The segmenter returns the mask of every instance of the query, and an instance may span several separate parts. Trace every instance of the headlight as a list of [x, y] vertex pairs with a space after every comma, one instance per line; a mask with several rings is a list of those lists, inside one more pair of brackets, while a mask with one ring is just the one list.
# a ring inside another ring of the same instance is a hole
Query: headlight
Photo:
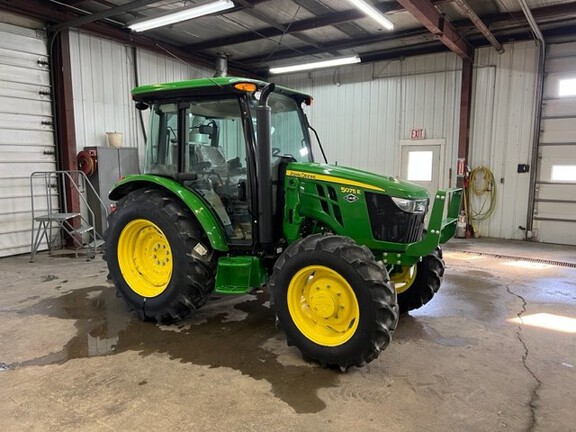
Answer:
[[421, 199], [415, 200], [391, 197], [394, 203], [403, 211], [409, 213], [414, 213], [419, 214], [426, 213], [428, 205], [429, 199]]

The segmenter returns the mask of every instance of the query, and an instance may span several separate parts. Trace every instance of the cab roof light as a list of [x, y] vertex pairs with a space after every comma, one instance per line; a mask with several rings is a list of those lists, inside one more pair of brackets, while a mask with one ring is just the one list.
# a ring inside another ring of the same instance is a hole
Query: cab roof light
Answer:
[[251, 83], [238, 83], [234, 85], [234, 87], [235, 89], [246, 92], [255, 92], [257, 88], [257, 87], [255, 84]]

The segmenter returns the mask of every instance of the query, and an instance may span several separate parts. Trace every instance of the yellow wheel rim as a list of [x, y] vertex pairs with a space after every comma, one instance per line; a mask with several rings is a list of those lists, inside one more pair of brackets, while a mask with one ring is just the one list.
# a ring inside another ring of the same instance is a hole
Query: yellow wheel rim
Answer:
[[338, 346], [348, 341], [355, 333], [357, 329], [360, 315], [358, 302], [355, 293], [347, 281], [337, 272], [325, 266], [312, 265], [302, 269], [295, 274], [289, 284], [287, 294], [287, 302], [290, 315], [294, 323], [303, 335], [315, 343], [325, 346]]
[[173, 261], [171, 249], [168, 240], [160, 228], [150, 221], [143, 219], [138, 219], [132, 221], [125, 226], [120, 235], [118, 242], [118, 259], [120, 270], [125, 281], [135, 293], [148, 298], [159, 296], [166, 289], [171, 278], [173, 267]]
[[412, 266], [399, 266], [396, 271], [391, 274], [391, 281], [394, 283], [396, 291], [399, 294], [404, 292], [410, 288], [416, 279], [417, 268], [416, 264]]

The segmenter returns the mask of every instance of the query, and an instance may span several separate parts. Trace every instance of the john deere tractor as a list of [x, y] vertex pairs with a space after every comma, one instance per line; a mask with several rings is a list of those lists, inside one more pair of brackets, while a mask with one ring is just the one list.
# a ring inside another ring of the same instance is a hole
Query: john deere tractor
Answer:
[[204, 305], [212, 294], [245, 294], [267, 285], [278, 325], [285, 333], [288, 344], [297, 346], [306, 358], [343, 369], [373, 361], [389, 343], [401, 313], [420, 307], [431, 299], [443, 280], [444, 264], [439, 246], [454, 235], [461, 194], [461, 190], [438, 191], [431, 206], [426, 189], [407, 182], [354, 169], [314, 162], [308, 121], [302, 108], [312, 102], [309, 95], [256, 80], [226, 77], [136, 87], [132, 93], [137, 108], [151, 112], [144, 174], [124, 177], [109, 194], [118, 204], [109, 217], [105, 255], [113, 281], [124, 300], [143, 318], [165, 323], [180, 320]]

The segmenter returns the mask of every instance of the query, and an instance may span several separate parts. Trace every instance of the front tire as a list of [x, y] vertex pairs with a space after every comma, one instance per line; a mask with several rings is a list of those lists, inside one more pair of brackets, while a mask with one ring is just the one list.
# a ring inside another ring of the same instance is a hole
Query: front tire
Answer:
[[106, 242], [105, 255], [111, 278], [121, 296], [131, 308], [135, 310], [141, 318], [162, 322], [174, 322], [189, 316], [191, 311], [202, 306], [214, 287], [214, 280], [216, 257], [206, 237], [190, 209], [169, 192], [156, 189], [140, 189], [131, 193], [119, 201], [116, 209], [109, 217], [109, 228], [105, 234]]
[[279, 325], [285, 332], [288, 345], [296, 345], [305, 357], [326, 366], [336, 366], [344, 370], [352, 365], [361, 366], [375, 359], [390, 342], [398, 320], [398, 313], [395, 290], [387, 278], [387, 273], [376, 264], [373, 254], [366, 248], [358, 245], [346, 237], [315, 234], [291, 244], [277, 260], [269, 284]]
[[412, 267], [402, 267], [391, 273], [391, 278], [397, 287], [398, 291], [398, 302], [401, 314], [420, 308], [431, 300], [441, 286], [445, 269], [445, 264], [442, 257], [442, 249], [439, 247], [429, 255], [421, 259], [421, 261]]

